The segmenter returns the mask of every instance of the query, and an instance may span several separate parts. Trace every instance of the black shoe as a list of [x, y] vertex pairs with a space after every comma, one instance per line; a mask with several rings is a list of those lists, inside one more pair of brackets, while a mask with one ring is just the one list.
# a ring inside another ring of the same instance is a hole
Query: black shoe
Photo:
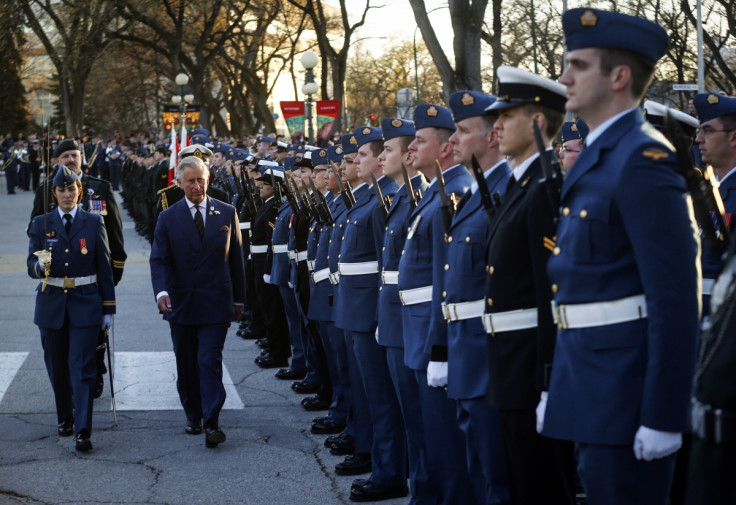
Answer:
[[74, 421], [73, 416], [69, 416], [67, 419], [59, 423], [57, 430], [60, 436], [65, 437], [72, 436], [74, 433], [74, 426], [73, 428]]
[[331, 448], [333, 444], [342, 443], [346, 439], [350, 439], [354, 438], [347, 434], [348, 433], [344, 431], [339, 434], [332, 436], [326, 438], [324, 442], [324, 447]]
[[303, 408], [307, 411], [319, 411], [328, 410], [331, 404], [331, 400], [323, 399], [318, 395], [316, 396], [310, 397], [302, 399], [301, 404]]
[[291, 389], [299, 394], [312, 394], [318, 392], [321, 386], [319, 384], [303, 380], [291, 383]]
[[94, 397], [96, 399], [100, 398], [102, 396], [104, 388], [104, 380], [102, 375], [98, 374], [97, 379], [95, 392]]
[[354, 479], [352, 483], [351, 484], [351, 489], [354, 488], [359, 487], [363, 487], [367, 485], [371, 482], [369, 478], [357, 478], [359, 479]]
[[90, 439], [90, 435], [87, 430], [83, 430], [75, 436], [75, 447], [76, 451], [85, 452], [92, 450], [93, 447]]
[[281, 368], [275, 375], [276, 378], [282, 380], [302, 380], [306, 375], [306, 371], [295, 371], [290, 368]]
[[268, 347], [269, 345], [268, 339], [266, 337], [262, 337], [255, 340], [256, 345], [262, 349]]
[[351, 488], [350, 500], [357, 502], [367, 502], [378, 501], [395, 498], [405, 497], [408, 493], [408, 489], [406, 485], [390, 486], [386, 486], [374, 483], [369, 481], [366, 485]]
[[223, 431], [217, 426], [205, 426], [205, 440], [207, 448], [215, 448], [219, 444], [225, 442], [226, 437]]
[[353, 437], [348, 436], [340, 441], [332, 444], [330, 451], [331, 455], [346, 455], [353, 454], [355, 450], [355, 441]]
[[288, 366], [288, 359], [284, 358], [273, 357], [271, 354], [267, 354], [264, 356], [260, 356], [255, 359], [255, 363], [262, 368], [276, 368]]
[[313, 421], [311, 427], [311, 432], [315, 434], [336, 434], [342, 432], [346, 425], [345, 423], [338, 422], [332, 419], [328, 418], [327, 419], [316, 422]]
[[355, 455], [350, 455], [346, 456], [343, 462], [336, 464], [335, 469], [335, 473], [342, 476], [357, 475], [371, 472], [371, 454], [357, 454]]
[[191, 435], [198, 435], [202, 433], [202, 428], [201, 421], [194, 421], [188, 420], [185, 429], [185, 433]]

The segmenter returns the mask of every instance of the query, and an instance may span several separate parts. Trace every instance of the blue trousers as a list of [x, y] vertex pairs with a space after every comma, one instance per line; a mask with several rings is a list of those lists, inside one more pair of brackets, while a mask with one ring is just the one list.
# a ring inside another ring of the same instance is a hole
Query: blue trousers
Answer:
[[329, 374], [332, 387], [332, 402], [329, 409], [328, 417], [338, 422], [346, 423], [350, 406], [347, 400], [349, 388], [349, 381], [346, 363], [340, 363], [340, 357], [335, 349], [336, 341], [340, 341], [344, 346], [344, 339], [339, 330], [336, 329], [332, 321], [320, 321], [319, 325], [322, 342], [324, 348], [327, 367]]
[[223, 374], [222, 365], [222, 353], [229, 324], [206, 326], [181, 325], [170, 322], [171, 333], [177, 368], [177, 388], [181, 402], [188, 420], [195, 421], [201, 420], [206, 424], [219, 425], [219, 415], [226, 398], [226, 393], [222, 381]]
[[[347, 362], [352, 395], [352, 421], [351, 425], [354, 432], [355, 442], [355, 452], [358, 454], [371, 454], [373, 445], [373, 427], [365, 389], [355, 352], [354, 347], [354, 336], [352, 331], [348, 330], [344, 330], [344, 334]], [[362, 334], [358, 331], [358, 338], [362, 338]]]
[[57, 418], [59, 423], [74, 415], [74, 428], [77, 433], [84, 429], [91, 433], [92, 427], [93, 400], [96, 387], [97, 368], [95, 356], [99, 331], [99, 325], [79, 327], [71, 324], [67, 316], [61, 329], [54, 329], [39, 327], [47, 372], [53, 388], [57, 413]]
[[301, 320], [298, 304], [294, 290], [286, 286], [279, 286], [279, 290], [283, 301], [284, 309], [286, 316], [286, 320], [289, 332], [292, 351], [291, 369], [297, 372], [306, 371], [305, 352], [303, 342], [303, 326]]

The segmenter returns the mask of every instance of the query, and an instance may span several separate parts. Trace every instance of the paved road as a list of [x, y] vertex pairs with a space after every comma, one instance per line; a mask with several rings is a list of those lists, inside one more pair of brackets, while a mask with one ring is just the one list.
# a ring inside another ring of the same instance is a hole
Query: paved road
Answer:
[[[229, 375], [228, 400], [220, 420], [228, 440], [213, 451], [204, 447], [204, 438], [183, 434], [185, 418], [176, 396], [168, 325], [158, 315], [153, 299], [148, 262], [150, 246], [134, 232], [132, 221], [124, 214], [125, 245], [128, 256], [124, 276], [116, 290], [115, 349], [117, 368], [116, 394], [119, 426], [114, 427], [107, 376], [104, 396], [95, 401], [93, 451], [86, 455], [75, 452], [72, 438], [58, 438], [52, 392], [44, 366], [38, 328], [32, 323], [36, 282], [28, 277], [25, 267], [28, 242], [25, 232], [32, 205], [33, 194], [21, 191], [15, 195], [0, 194], [0, 426], [0, 504], [168, 504], [320, 505], [349, 503], [349, 490], [353, 477], [335, 476], [333, 467], [342, 457], [332, 456], [322, 444], [324, 437], [310, 434], [309, 423], [314, 415], [299, 407], [300, 397], [290, 390], [289, 383], [274, 379], [274, 370], [260, 370], [252, 361], [259, 352], [253, 342], [239, 339], [232, 327], [225, 346], [224, 361]], [[407, 498], [383, 502], [388, 505], [409, 503]]]

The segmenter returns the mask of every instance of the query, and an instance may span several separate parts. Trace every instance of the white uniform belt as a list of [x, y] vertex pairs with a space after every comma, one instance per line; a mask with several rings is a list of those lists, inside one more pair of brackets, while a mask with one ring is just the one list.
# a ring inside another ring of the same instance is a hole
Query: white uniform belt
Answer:
[[646, 318], [647, 312], [645, 295], [641, 294], [611, 301], [566, 305], [557, 305], [552, 301], [553, 316], [559, 329], [570, 329], [601, 326], [621, 323]]
[[239, 229], [242, 230], [247, 230], [251, 229], [251, 222], [247, 221], [249, 222], [240, 222], [239, 225]]
[[80, 277], [74, 277], [70, 278], [66, 277], [62, 278], [49, 277], [44, 280], [49, 285], [62, 288], [73, 288], [77, 287], [96, 283], [97, 278], [96, 274], [90, 276]]
[[268, 251], [268, 245], [251, 245], [250, 248], [251, 254], [260, 254], [267, 253]]
[[483, 316], [484, 306], [484, 299], [472, 301], [469, 302], [442, 304], [442, 310], [446, 321], [459, 321]]
[[537, 327], [538, 323], [537, 317], [538, 313], [537, 307], [528, 309], [523, 309], [494, 313], [483, 313], [483, 324], [486, 332], [492, 335], [496, 333], [526, 329]]
[[308, 271], [314, 271], [315, 264], [315, 260], [307, 260]]
[[292, 259], [293, 259], [297, 262], [301, 262], [307, 260], [308, 255], [308, 251], [295, 251], [294, 250]]
[[330, 277], [330, 273], [329, 268], [325, 268], [318, 271], [313, 272], [312, 275], [312, 280], [315, 285], [322, 281], [326, 280]]
[[432, 298], [432, 292], [433, 286], [427, 286], [406, 290], [399, 291], [399, 296], [401, 301], [404, 306], [417, 304], [425, 302], [430, 302]]
[[369, 261], [371, 262], [351, 263], [338, 263], [338, 271], [340, 275], [345, 275], [349, 276], [356, 275], [361, 275], [374, 274], [378, 273], [378, 265], [377, 261]]
[[339, 284], [339, 280], [340, 274], [339, 272], [330, 272], [329, 275], [329, 279], [331, 283], [331, 284], [335, 285]]
[[272, 245], [272, 250], [274, 254], [287, 253], [288, 251], [288, 245], [286, 244], [276, 244]]
[[387, 271], [383, 270], [381, 275], [383, 284], [388, 285], [394, 285], [398, 284], [398, 271]]
[[702, 295], [712, 295], [713, 291], [713, 288], [716, 281], [716, 279], [704, 278], [702, 280]]

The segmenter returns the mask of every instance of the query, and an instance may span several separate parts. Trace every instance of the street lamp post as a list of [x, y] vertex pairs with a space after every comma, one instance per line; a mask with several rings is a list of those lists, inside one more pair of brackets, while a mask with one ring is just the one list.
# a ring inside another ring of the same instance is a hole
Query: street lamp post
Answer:
[[180, 111], [180, 125], [185, 128], [186, 122], [186, 111], [187, 103], [192, 103], [194, 100], [194, 96], [190, 93], [186, 93], [186, 87], [189, 81], [189, 77], [183, 72], [176, 75], [175, 80], [176, 83], [179, 87], [179, 94], [172, 96], [172, 103], [179, 105]]
[[317, 65], [319, 61], [318, 55], [311, 51], [307, 51], [302, 55], [300, 60], [302, 65], [306, 71], [306, 76], [305, 83], [302, 87], [302, 93], [306, 96], [305, 105], [305, 115], [307, 116], [308, 134], [307, 142], [309, 143], [313, 142], [314, 136], [312, 113], [312, 95], [316, 93], [319, 88], [316, 82], [314, 82], [314, 75], [313, 70]]

